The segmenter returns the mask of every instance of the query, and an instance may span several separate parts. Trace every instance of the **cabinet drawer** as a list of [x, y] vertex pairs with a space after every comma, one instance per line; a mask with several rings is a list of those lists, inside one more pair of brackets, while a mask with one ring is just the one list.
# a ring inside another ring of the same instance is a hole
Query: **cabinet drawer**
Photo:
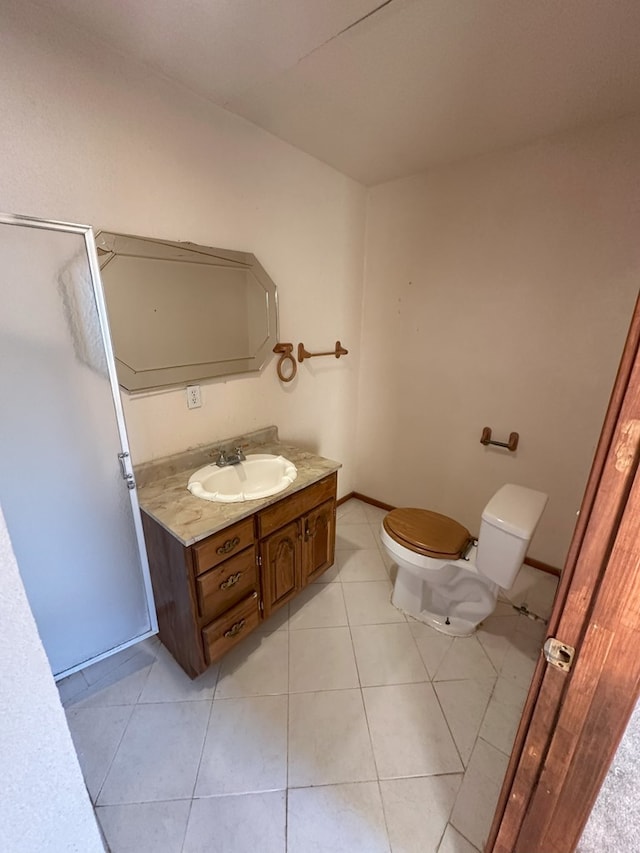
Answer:
[[336, 496], [337, 474], [334, 473], [317, 483], [281, 501], [262, 511], [257, 515], [259, 536], [263, 537], [278, 529], [282, 526], [302, 515], [330, 498]]
[[251, 547], [234, 557], [228, 559], [223, 563], [196, 578], [196, 585], [199, 612], [202, 617], [214, 618], [228, 609], [252, 592], [257, 589], [257, 573], [255, 547]]
[[193, 546], [195, 574], [200, 574], [212, 568], [230, 557], [239, 553], [254, 542], [254, 529], [253, 518], [248, 518], [213, 535]]
[[238, 642], [250, 633], [258, 624], [260, 619], [258, 594], [255, 592], [205, 627], [202, 631], [205, 656], [209, 664], [215, 661]]

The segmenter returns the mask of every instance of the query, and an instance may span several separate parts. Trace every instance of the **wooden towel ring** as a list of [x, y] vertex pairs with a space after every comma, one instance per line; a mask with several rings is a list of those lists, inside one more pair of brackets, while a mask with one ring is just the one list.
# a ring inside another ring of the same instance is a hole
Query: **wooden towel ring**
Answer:
[[[297, 364], [293, 354], [293, 343], [279, 343], [273, 348], [273, 352], [280, 355], [276, 368], [279, 379], [285, 383], [292, 381], [296, 375], [297, 371]], [[288, 373], [283, 372], [283, 367], [286, 362], [290, 362], [290, 368]]]

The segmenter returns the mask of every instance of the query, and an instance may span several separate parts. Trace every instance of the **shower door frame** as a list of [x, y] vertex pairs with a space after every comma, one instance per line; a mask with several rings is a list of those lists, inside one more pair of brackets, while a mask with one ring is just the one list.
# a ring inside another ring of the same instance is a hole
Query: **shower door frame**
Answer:
[[0, 224], [19, 226], [78, 235], [83, 238], [91, 280], [92, 292], [95, 300], [114, 411], [114, 415], [120, 450], [119, 458], [122, 470], [123, 486], [128, 492], [138, 556], [149, 620], [149, 629], [90, 658], [79, 662], [54, 675], [56, 682], [92, 664], [102, 660], [146, 638], [157, 634], [158, 628], [155, 605], [133, 470], [111, 339], [106, 304], [102, 287], [98, 255], [92, 226], [0, 212]]

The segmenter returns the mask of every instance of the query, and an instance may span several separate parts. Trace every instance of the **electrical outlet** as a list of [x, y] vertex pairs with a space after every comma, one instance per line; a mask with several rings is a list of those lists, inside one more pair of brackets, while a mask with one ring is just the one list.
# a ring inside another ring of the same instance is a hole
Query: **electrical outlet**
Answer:
[[192, 385], [186, 387], [187, 395], [187, 405], [189, 409], [198, 408], [202, 406], [201, 397], [201, 390], [199, 385]]

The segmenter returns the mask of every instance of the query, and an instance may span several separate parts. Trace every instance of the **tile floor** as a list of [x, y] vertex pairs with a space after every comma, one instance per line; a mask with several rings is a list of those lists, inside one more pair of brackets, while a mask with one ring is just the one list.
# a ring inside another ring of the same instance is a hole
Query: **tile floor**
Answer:
[[[452, 639], [405, 617], [389, 603], [394, 568], [380, 549], [377, 532], [383, 512], [353, 499], [338, 509], [337, 562], [325, 575], [196, 681], [190, 681], [157, 640], [149, 640], [64, 680], [59, 687], [90, 795], [112, 853], [340, 853], [472, 853], [481, 849], [488, 830], [544, 627], [517, 613], [505, 600], [472, 638]], [[549, 615], [556, 580], [524, 567], [510, 596], [542, 615]]]

